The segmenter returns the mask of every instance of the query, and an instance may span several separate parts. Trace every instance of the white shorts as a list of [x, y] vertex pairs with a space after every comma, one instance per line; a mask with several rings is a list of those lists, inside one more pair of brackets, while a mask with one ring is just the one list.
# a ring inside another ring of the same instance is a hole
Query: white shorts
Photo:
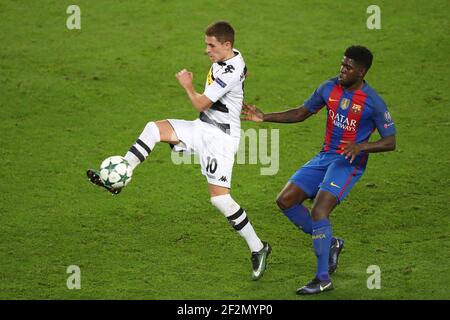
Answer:
[[230, 188], [231, 184], [232, 170], [234, 163], [234, 157], [239, 147], [239, 139], [230, 136], [211, 124], [204, 122], [199, 119], [192, 121], [168, 119], [174, 130], [178, 138], [181, 142], [173, 147], [173, 151], [185, 151], [198, 155], [200, 160], [202, 174], [206, 176], [208, 183], [211, 184]]

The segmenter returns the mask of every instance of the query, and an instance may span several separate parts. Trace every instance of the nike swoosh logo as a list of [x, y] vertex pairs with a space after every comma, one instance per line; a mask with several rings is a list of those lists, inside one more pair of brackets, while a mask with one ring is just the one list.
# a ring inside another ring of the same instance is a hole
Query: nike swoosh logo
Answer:
[[329, 101], [332, 102], [338, 101], [340, 100], [336, 99], [329, 98]]
[[341, 188], [341, 187], [337, 185], [333, 182], [331, 182], [330, 185], [334, 187]]
[[319, 287], [321, 291], [323, 291], [328, 288], [331, 284], [332, 283], [329, 283], [323, 287], [320, 285]]
[[261, 261], [257, 271], [257, 274], [261, 273], [262, 269], [263, 269], [263, 265], [262, 261]]
[[264, 265], [263, 260], [262, 258], [259, 264], [258, 268], [256, 272], [255, 271], [253, 272], [255, 275], [259, 275], [263, 270], [264, 269], [263, 267]]

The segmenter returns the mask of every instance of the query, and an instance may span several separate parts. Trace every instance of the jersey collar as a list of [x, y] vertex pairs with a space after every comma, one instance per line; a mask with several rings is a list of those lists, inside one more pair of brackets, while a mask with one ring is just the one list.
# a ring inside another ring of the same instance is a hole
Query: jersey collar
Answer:
[[223, 66], [227, 65], [227, 61], [229, 63], [231, 62], [235, 59], [240, 55], [240, 52], [237, 50], [233, 48], [234, 56], [231, 58], [224, 61], [221, 61], [217, 62], [218, 65]]

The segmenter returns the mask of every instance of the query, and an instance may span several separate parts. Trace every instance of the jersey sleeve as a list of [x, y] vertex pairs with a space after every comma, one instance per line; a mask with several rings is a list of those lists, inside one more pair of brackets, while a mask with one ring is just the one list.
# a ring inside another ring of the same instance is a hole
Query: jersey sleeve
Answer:
[[203, 94], [207, 97], [213, 102], [217, 101], [227, 93], [235, 86], [241, 82], [241, 76], [242, 70], [232, 70], [232, 68], [228, 68], [228, 71], [221, 72], [209, 86], [207, 86]]
[[381, 137], [385, 137], [395, 135], [396, 131], [394, 123], [385, 103], [380, 97], [375, 97], [374, 102], [375, 110], [373, 115], [373, 119], [375, 123], [377, 129]]
[[326, 103], [324, 99], [324, 92], [325, 88], [329, 81], [325, 81], [327, 82], [322, 83], [312, 94], [307, 100], [305, 100], [303, 105], [311, 112], [314, 113], [318, 112]]

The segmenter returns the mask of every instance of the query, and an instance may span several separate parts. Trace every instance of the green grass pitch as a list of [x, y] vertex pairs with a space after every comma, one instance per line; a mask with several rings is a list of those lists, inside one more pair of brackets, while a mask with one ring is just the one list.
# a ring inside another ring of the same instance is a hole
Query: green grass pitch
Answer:
[[[377, 1], [381, 11], [381, 30], [369, 30], [366, 26], [368, 1], [141, 1], [50, 1], [1, 0], [0, 5], [0, 120], [1, 145], [0, 222], [0, 299], [449, 299], [450, 226], [449, 209], [450, 186], [449, 39], [449, 1]], [[274, 246], [266, 275], [258, 282], [250, 281], [250, 256], [247, 246], [210, 202], [206, 183], [198, 165], [173, 165], [168, 145], [159, 144], [145, 164], [135, 171], [132, 183], [116, 198], [86, 182], [85, 169], [99, 165], [108, 155], [123, 155], [148, 121], [168, 118], [195, 119], [197, 115], [174, 76], [182, 67], [192, 70], [197, 91], [201, 91], [210, 63], [204, 54], [203, 29], [215, 20], [229, 20], [237, 31], [235, 46], [243, 53], [250, 75], [246, 82], [246, 101], [255, 103], [265, 111], [278, 111], [301, 104], [321, 82], [337, 74], [343, 51], [351, 44], [364, 44], [374, 52], [374, 63], [366, 79], [386, 101], [397, 128], [397, 151], [371, 155], [365, 175], [331, 216], [334, 234], [347, 240], [338, 271], [333, 277], [335, 290], [315, 297], [297, 297], [294, 290], [315, 275], [315, 259], [310, 238], [301, 233], [279, 212], [274, 200], [292, 173], [320, 150], [324, 132], [324, 111], [303, 123], [290, 125], [243, 123], [243, 129], [255, 128], [280, 129], [280, 167], [276, 176], [260, 176], [261, 165], [239, 164], [234, 166], [232, 196], [245, 208], [258, 234]], [[66, 8], [73, 3], [81, 7], [81, 30], [68, 30]], [[81, 290], [69, 290], [66, 285], [70, 264], [81, 268]], [[366, 283], [370, 264], [381, 268], [381, 289], [368, 290]]]

